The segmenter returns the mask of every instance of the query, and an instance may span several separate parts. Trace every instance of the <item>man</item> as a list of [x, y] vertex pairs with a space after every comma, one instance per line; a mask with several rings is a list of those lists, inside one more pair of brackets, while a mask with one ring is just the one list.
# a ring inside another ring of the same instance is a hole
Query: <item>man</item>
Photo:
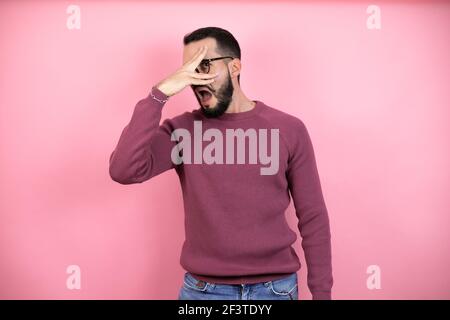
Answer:
[[[301, 265], [292, 244], [296, 241], [296, 234], [286, 223], [285, 212], [292, 196], [294, 203], [308, 270], [308, 286], [314, 299], [331, 299], [332, 277], [330, 230], [328, 214], [323, 197], [311, 139], [304, 124], [300, 119], [269, 106], [259, 100], [249, 100], [240, 88], [241, 54], [239, 44], [230, 32], [220, 28], [207, 26], [184, 36], [183, 66], [153, 86], [149, 95], [137, 103], [130, 121], [124, 129], [110, 158], [109, 171], [112, 180], [122, 184], [141, 183], [172, 168], [176, 170], [182, 187], [185, 215], [185, 240], [179, 262], [186, 271], [178, 299], [279, 299], [298, 300], [297, 272]], [[199, 103], [199, 108], [165, 120], [160, 126], [162, 108], [170, 97], [190, 85]], [[272, 170], [262, 172], [268, 163], [268, 154], [263, 154], [267, 147], [270, 149]], [[232, 144], [240, 134], [241, 145]]]

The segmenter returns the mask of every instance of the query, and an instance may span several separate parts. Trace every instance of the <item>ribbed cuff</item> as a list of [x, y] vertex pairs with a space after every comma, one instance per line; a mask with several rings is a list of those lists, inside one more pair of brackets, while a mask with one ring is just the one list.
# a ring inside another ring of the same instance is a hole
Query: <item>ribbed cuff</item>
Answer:
[[[160, 103], [164, 103], [163, 100], [168, 100], [169, 96], [168, 96], [165, 94], [155, 86], [153, 86], [149, 95], [149, 97], [154, 99], [156, 100], [154, 97], [155, 97], [158, 99], [157, 101], [160, 102]], [[162, 101], [158, 101], [158, 100], [160, 100]]]
[[313, 300], [331, 300], [331, 292], [316, 292], [312, 294], [313, 298]]

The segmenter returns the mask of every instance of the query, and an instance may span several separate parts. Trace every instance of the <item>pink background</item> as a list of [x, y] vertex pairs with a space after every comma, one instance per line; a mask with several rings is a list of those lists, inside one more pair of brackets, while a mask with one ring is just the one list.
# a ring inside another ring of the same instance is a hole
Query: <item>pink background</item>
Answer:
[[[242, 51], [242, 87], [247, 96], [301, 118], [307, 126], [313, 141], [324, 194], [331, 220], [333, 253], [334, 299], [450, 299], [449, 165], [450, 37], [450, 4], [442, 1], [335, 1], [189, 1], [76, 1], [81, 8], [81, 30], [69, 30], [66, 25], [68, 1], [0, 1], [0, 299], [98, 299], [176, 299], [184, 272], [178, 261], [184, 239], [182, 194], [175, 171], [170, 171], [140, 185], [123, 186], [112, 181], [108, 172], [109, 157], [138, 100], [146, 96], [151, 86], [181, 65], [184, 34], [203, 26], [220, 26], [232, 32], [240, 43]], [[197, 107], [192, 91], [186, 89], [164, 106], [163, 119]], [[81, 267], [81, 290], [66, 289], [66, 267], [73, 264]], [[381, 7], [381, 30], [368, 30], [366, 9], [371, 3]], [[295, 244], [303, 265], [299, 273], [300, 299], [310, 299], [303, 255], [299, 239]], [[381, 269], [381, 290], [369, 290], [366, 286], [368, 265], [378, 265]], [[286, 214], [291, 228], [297, 232], [293, 202]]]

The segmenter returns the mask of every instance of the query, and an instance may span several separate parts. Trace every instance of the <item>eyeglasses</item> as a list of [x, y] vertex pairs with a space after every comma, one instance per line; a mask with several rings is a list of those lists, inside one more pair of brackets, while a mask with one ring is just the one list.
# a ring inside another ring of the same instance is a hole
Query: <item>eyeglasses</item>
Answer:
[[234, 57], [229, 56], [225, 56], [223, 57], [219, 57], [207, 59], [203, 59], [195, 70], [198, 73], [209, 73], [210, 69], [211, 62], [216, 60], [228, 58], [234, 59]]

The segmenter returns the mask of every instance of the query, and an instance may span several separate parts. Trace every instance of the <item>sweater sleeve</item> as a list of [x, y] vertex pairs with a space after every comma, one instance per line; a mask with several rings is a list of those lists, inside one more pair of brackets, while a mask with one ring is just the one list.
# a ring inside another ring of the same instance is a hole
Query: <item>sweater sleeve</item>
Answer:
[[302, 247], [304, 251], [308, 271], [307, 280], [308, 286], [312, 294], [314, 300], [327, 300], [331, 299], [331, 290], [333, 283], [331, 257], [331, 238], [328, 213], [323, 196], [312, 143], [306, 127], [300, 119], [295, 140], [289, 159], [287, 174], [288, 183], [298, 219], [298, 226], [302, 239]]
[[164, 93], [154, 86], [148, 96], [137, 103], [134, 109], [131, 119], [122, 131], [116, 147], [110, 156], [109, 163], [109, 173], [111, 178], [118, 183], [125, 184], [141, 183], [159, 174], [176, 166], [172, 161], [171, 156], [172, 148], [176, 145], [177, 141], [171, 141], [171, 134], [173, 130], [171, 119], [166, 119], [160, 126], [159, 124], [162, 115], [162, 111], [165, 101], [159, 102], [151, 96], [151, 93], [160, 100], [164, 100], [168, 98]]

